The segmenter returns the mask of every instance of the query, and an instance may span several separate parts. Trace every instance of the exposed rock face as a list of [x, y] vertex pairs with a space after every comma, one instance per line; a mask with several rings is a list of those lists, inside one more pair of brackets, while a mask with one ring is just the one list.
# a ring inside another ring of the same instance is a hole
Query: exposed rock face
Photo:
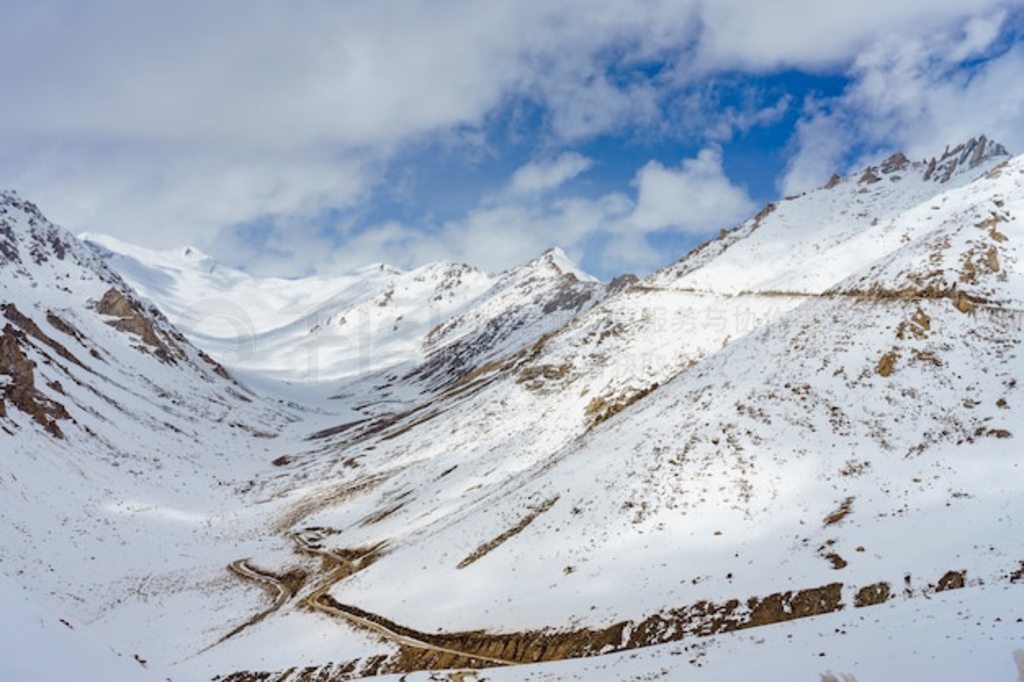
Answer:
[[154, 325], [153, 320], [148, 317], [141, 305], [129, 299], [115, 288], [110, 288], [96, 304], [95, 308], [98, 313], [118, 318], [108, 323], [116, 329], [137, 335], [148, 346], [152, 348], [155, 355], [167, 364], [174, 364], [185, 355], [173, 340], [163, 338]]
[[942, 183], [948, 182], [959, 169], [974, 169], [984, 162], [995, 157], [1008, 156], [1008, 152], [1002, 145], [989, 140], [983, 135], [977, 138], [973, 138], [952, 148], [947, 147], [941, 158], [934, 158], [930, 160], [924, 177], [925, 181], [936, 180]]
[[578, 312], [592, 299], [594, 292], [588, 287], [580, 287], [578, 280], [573, 274], [564, 275], [562, 285], [555, 291], [553, 296], [542, 306], [542, 311], [545, 315], [564, 310]]
[[608, 283], [608, 292], [611, 294], [624, 290], [638, 283], [639, 279], [636, 275], [628, 273], [617, 276]]
[[5, 403], [9, 402], [16, 408], [30, 416], [55, 438], [63, 438], [63, 433], [57, 421], [71, 418], [64, 406], [48, 398], [37, 390], [35, 379], [35, 363], [26, 356], [22, 346], [27, 343], [25, 334], [8, 323], [0, 336], [0, 375], [7, 378], [6, 384], [0, 390], [0, 416], [8, 416]]
[[864, 172], [859, 180], [859, 184], [873, 184], [881, 181], [881, 177], [878, 174], [877, 169], [873, 167], [869, 167]]
[[887, 175], [906, 170], [911, 164], [910, 160], [902, 153], [896, 153], [884, 161], [881, 166], [881, 172]]
[[28, 335], [43, 343], [55, 352], [63, 359], [84, 369], [85, 365], [63, 345], [44, 333], [34, 321], [19, 311], [14, 304], [8, 303], [1, 307], [6, 318]]

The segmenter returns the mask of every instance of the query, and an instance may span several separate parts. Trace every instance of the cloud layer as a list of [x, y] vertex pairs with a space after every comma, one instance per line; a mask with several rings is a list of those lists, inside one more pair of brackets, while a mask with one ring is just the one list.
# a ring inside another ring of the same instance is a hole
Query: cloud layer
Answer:
[[[578, 252], [615, 249], [626, 267], [664, 260], [645, 239], [656, 231], [706, 232], [742, 215], [751, 202], [739, 181], [725, 177], [721, 143], [756, 126], [774, 124], [795, 107], [803, 111], [784, 188], [792, 189], [820, 179], [859, 145], [907, 145], [912, 151], [985, 129], [1020, 149], [1024, 95], [1011, 83], [1024, 65], [1018, 46], [994, 53], [1018, 2], [987, 0], [916, 0], [830, 4], [789, 0], [767, 7], [752, 0], [523, 0], [519, 2], [384, 0], [375, 2], [238, 0], [133, 3], [116, 0], [15, 0], [0, 8], [0, 57], [4, 64], [5, 107], [0, 107], [0, 182], [34, 197], [61, 222], [154, 246], [192, 242], [282, 273], [341, 267], [352, 258], [322, 253], [343, 246], [350, 257], [419, 262], [438, 257], [463, 258], [498, 268], [530, 255], [553, 239]], [[453, 138], [467, 155], [500, 156], [515, 135], [529, 136], [534, 159], [495, 183], [463, 216], [432, 225], [361, 218], [405, 150]], [[725, 73], [766, 74], [785, 69], [846, 74], [851, 84], [839, 98], [796, 102], [784, 96], [763, 109], [688, 112], [679, 108], [680, 96]], [[609, 135], [688, 135], [700, 155], [635, 165], [633, 185], [587, 196], [567, 192], [568, 182], [614, 160], [572, 152], [577, 145]], [[964, 72], [961, 63], [982, 57], [985, 63]]]

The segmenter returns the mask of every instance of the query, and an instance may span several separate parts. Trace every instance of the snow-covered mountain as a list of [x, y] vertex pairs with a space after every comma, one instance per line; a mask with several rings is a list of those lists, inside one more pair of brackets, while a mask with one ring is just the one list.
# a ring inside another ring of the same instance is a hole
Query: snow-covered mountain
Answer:
[[446, 263], [404, 273], [378, 265], [344, 277], [309, 281], [257, 280], [190, 249], [159, 254], [91, 235], [85, 248], [14, 195], [5, 195], [0, 240], [2, 295], [18, 310], [4, 336], [6, 437], [15, 454], [0, 461], [4, 540], [0, 573], [78, 630], [172, 679], [341, 680], [376, 674], [491, 667], [486, 679], [801, 679], [1011, 679], [1020, 663], [1024, 551], [1018, 543], [1024, 486], [1017, 443], [1022, 397], [1024, 159], [981, 137], [917, 163], [901, 155], [773, 206], [649, 277], [598, 284], [556, 251], [498, 276]]
[[136, 247], [107, 236], [84, 234], [80, 237], [144, 296], [156, 303], [189, 338], [235, 369], [297, 382], [348, 380], [388, 370], [400, 376], [430, 360], [417, 374], [436, 383], [450, 381], [478, 361], [509, 352], [556, 328], [601, 299], [604, 288], [575, 265], [561, 250], [553, 249], [530, 263], [494, 276], [464, 264], [438, 262], [407, 272], [379, 263], [342, 276], [299, 279], [256, 278], [220, 264], [194, 247], [162, 252]]

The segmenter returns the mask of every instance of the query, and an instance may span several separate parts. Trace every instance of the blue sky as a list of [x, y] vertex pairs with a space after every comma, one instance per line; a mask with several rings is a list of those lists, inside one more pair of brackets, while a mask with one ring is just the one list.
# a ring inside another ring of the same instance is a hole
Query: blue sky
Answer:
[[294, 275], [338, 272], [381, 260], [407, 269], [437, 259], [461, 260], [494, 271], [523, 262], [550, 246], [560, 246], [600, 278], [655, 269], [780, 195], [800, 191], [898, 148], [920, 158], [983, 131], [1015, 150], [1024, 149], [1024, 48], [1020, 40], [1022, 2], [990, 0], [864, 0], [852, 6], [783, 0], [770, 6], [750, 0], [586, 0], [497, 2], [388, 0], [378, 2], [237, 0], [140, 3], [110, 0], [13, 0], [0, 7], [0, 45], [7, 105], [0, 112], [0, 184], [20, 191], [73, 231], [105, 232], [156, 249], [193, 243], [221, 260], [259, 274]]

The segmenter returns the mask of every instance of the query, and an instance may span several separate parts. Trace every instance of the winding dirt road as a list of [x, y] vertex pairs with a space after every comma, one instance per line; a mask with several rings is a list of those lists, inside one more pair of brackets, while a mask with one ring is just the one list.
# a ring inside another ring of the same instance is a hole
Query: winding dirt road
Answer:
[[[396, 631], [384, 624], [347, 610], [328, 596], [329, 591], [337, 584], [372, 563], [377, 557], [380, 546], [370, 548], [354, 558], [323, 548], [318, 542], [323, 539], [317, 532], [294, 532], [290, 536], [298, 552], [320, 558], [327, 574], [313, 588], [297, 599], [299, 605], [313, 611], [344, 620], [354, 626], [374, 633], [386, 640], [401, 646], [498, 666], [517, 665], [514, 661], [480, 655], [436, 645]], [[253, 566], [248, 558], [230, 563], [227, 569], [242, 579], [256, 583], [272, 594], [273, 600], [272, 604], [222, 637], [203, 652], [227, 640], [263, 620], [284, 606], [298, 593], [278, 576]]]
[[369, 630], [394, 643], [411, 648], [442, 654], [450, 655], [500, 666], [516, 665], [517, 662], [465, 652], [435, 645], [395, 631], [382, 624], [345, 610], [343, 605], [329, 602], [324, 598], [334, 585], [365, 567], [365, 560], [374, 555], [378, 548], [371, 548], [363, 555], [353, 560], [309, 542], [300, 532], [291, 536], [299, 550], [305, 553], [322, 557], [325, 561], [336, 566], [316, 588], [300, 599], [300, 603], [309, 608], [346, 621], [358, 627]]
[[198, 653], [202, 653], [220, 644], [262, 621], [271, 614], [283, 607], [294, 594], [285, 581], [274, 575], [256, 568], [251, 564], [249, 559], [242, 559], [230, 563], [227, 568], [231, 572], [243, 579], [256, 583], [272, 594], [273, 600], [270, 606], [247, 620]]

